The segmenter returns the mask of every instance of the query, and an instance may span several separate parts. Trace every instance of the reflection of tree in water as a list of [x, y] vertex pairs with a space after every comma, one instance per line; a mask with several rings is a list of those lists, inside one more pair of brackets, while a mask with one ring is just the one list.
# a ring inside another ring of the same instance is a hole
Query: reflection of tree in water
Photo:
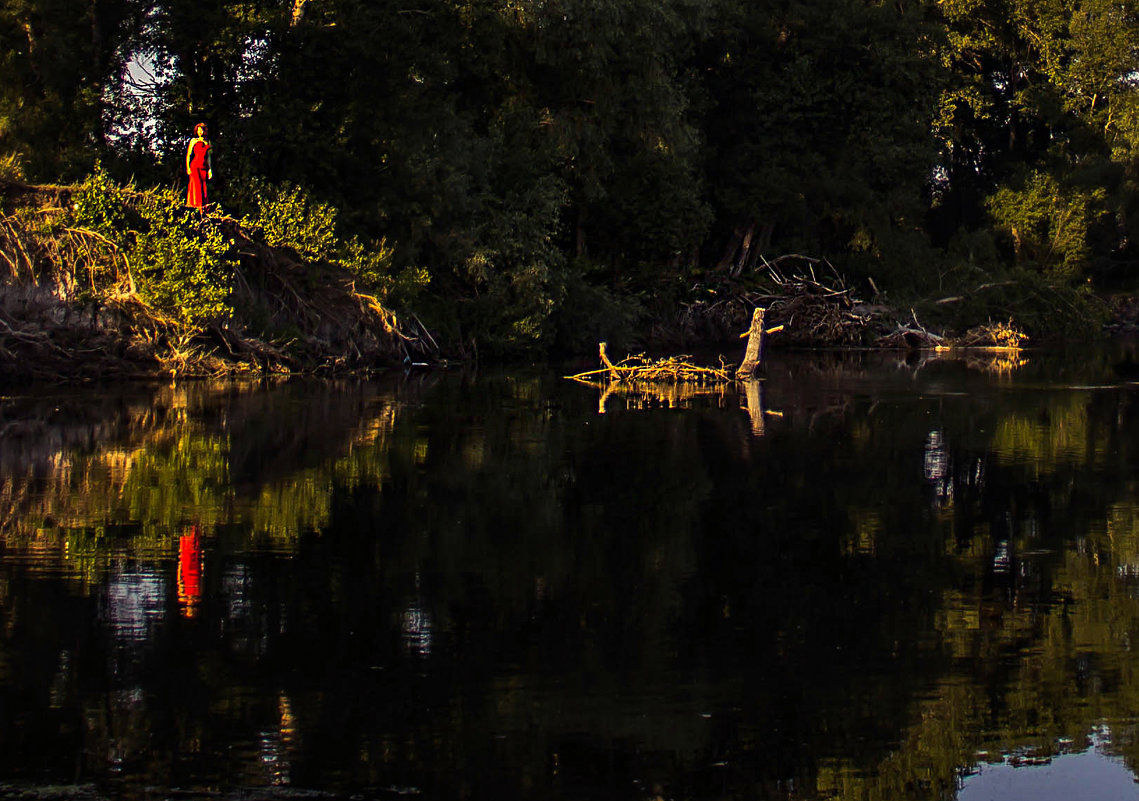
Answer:
[[[224, 525], [228, 536], [239, 530], [257, 541], [291, 549], [299, 533], [318, 529], [327, 521], [333, 476], [342, 471], [344, 480], [378, 482], [382, 465], [372, 465], [365, 476], [357, 463], [360, 451], [375, 453], [395, 423], [395, 405], [363, 383], [346, 387], [331, 383], [295, 389], [192, 384], [127, 395], [85, 396], [85, 404], [51, 396], [37, 403], [26, 397], [2, 410], [6, 423], [0, 431], [0, 507], [6, 511], [0, 531], [5, 547], [32, 555], [56, 552], [56, 568], [95, 581], [107, 566], [98, 556], [128, 543], [131, 553], [148, 552], [155, 557], [169, 558], [172, 533], [193, 521], [211, 532]], [[43, 408], [83, 409], [80, 414], [44, 414]]]
[[[144, 474], [163, 494], [177, 463], [194, 470], [215, 447], [224, 468], [193, 484], [212, 510], [240, 483], [243, 502], [203, 525], [201, 596], [196, 617], [177, 615], [183, 502], [134, 503], [155, 523], [99, 530], [88, 522], [41, 551], [33, 514], [7, 530], [7, 551], [49, 564], [87, 554], [96, 588], [150, 576], [142, 595], [105, 613], [107, 642], [70, 623], [44, 615], [37, 633], [14, 633], [32, 603], [51, 609], [52, 569], [35, 581], [11, 562], [0, 579], [1, 664], [7, 685], [31, 674], [20, 662], [43, 662], [41, 683], [59, 709], [116, 710], [86, 713], [88, 771], [99, 776], [116, 748], [127, 771], [202, 783], [318, 785], [332, 775], [347, 785], [419, 790], [430, 797], [576, 797], [605, 797], [616, 786], [645, 797], [948, 798], [977, 751], [1046, 754], [1083, 738], [1101, 718], [1139, 712], [1139, 689], [1126, 650], [1139, 633], [1133, 569], [1139, 559], [1130, 401], [1123, 393], [1017, 393], [1003, 384], [998, 404], [985, 383], [968, 396], [952, 392], [957, 380], [932, 374], [922, 393], [873, 385], [846, 361], [836, 368], [768, 377], [763, 402], [783, 412], [756, 438], [749, 417], [711, 402], [596, 413], [596, 398], [522, 379], [442, 382], [415, 408], [358, 395], [336, 401], [320, 395], [300, 426], [347, 433], [289, 470], [275, 463], [271, 489], [256, 485], [257, 462], [271, 460], [273, 425], [243, 411], [255, 433], [210, 427], [238, 415], [226, 406], [190, 405], [180, 424], [197, 446], [146, 445], [114, 491], [129, 494]], [[132, 641], [117, 630], [147, 632], [116, 680], [102, 652]], [[306, 400], [287, 395], [262, 404], [286, 420]], [[1133, 738], [1118, 726], [1113, 747], [1136, 765]], [[115, 550], [133, 555], [130, 570], [115, 569]], [[286, 440], [298, 454], [308, 433], [290, 431]], [[78, 486], [58, 476], [57, 503]], [[153, 738], [136, 746], [127, 722]], [[141, 685], [142, 704], [118, 704]], [[88, 501], [107, 490], [94, 480]], [[329, 426], [335, 403], [345, 420]]]
[[[1043, 759], [1074, 742], [1085, 742], [1088, 733], [1104, 716], [1128, 722], [1138, 710], [1126, 654], [1128, 633], [1139, 623], [1139, 611], [1112, 562], [1127, 562], [1136, 549], [1120, 531], [1118, 497], [1126, 510], [1134, 509], [1134, 481], [1119, 482], [1121, 464], [1113, 464], [1111, 441], [1118, 442], [1117, 424], [1130, 425], [1108, 401], [1121, 397], [1116, 392], [1053, 398], [1042, 415], [1038, 396], [1032, 411], [959, 427], [947, 462], [961, 466], [951, 470], [953, 493], [941, 514], [952, 527], [951, 545], [957, 576], [940, 590], [940, 609], [934, 621], [941, 649], [952, 661], [930, 690], [918, 697], [916, 722], [904, 724], [900, 747], [870, 773], [846, 760], [832, 767], [828, 784], [839, 797], [923, 797], [919, 791], [904, 792], [915, 776], [925, 775], [941, 793], [952, 793], [954, 767], [971, 765], [979, 748], [995, 756], [1030, 748]], [[996, 459], [990, 462], [982, 452], [970, 452], [977, 425], [997, 433], [985, 447]], [[1133, 528], [1135, 515], [1128, 510], [1126, 528]]]
[[[326, 524], [332, 485], [378, 484], [385, 466], [382, 456], [395, 420], [396, 400], [368, 384], [246, 387], [193, 384], [70, 399], [25, 397], [0, 401], [1, 502], [6, 512], [0, 527], [4, 561], [0, 566], [0, 595], [18, 603], [0, 606], [11, 623], [0, 658], [22, 663], [32, 654], [50, 667], [52, 705], [63, 718], [43, 717], [30, 727], [14, 712], [10, 723], [45, 735], [25, 738], [35, 757], [17, 747], [9, 750], [13, 777], [53, 758], [74, 765], [52, 775], [132, 775], [139, 780], [168, 763], [159, 784], [191, 766], [205, 778], [233, 773], [227, 744], [211, 747], [209, 731], [245, 731], [247, 720], [268, 717], [289, 721], [258, 734], [265, 755], [275, 752], [276, 782], [289, 773], [284, 758], [293, 740], [288, 698], [282, 695], [282, 714], [263, 712], [251, 679], [216, 667], [214, 635], [240, 660], [264, 658], [271, 634], [286, 633], [279, 611], [249, 597], [257, 570], [223, 555], [235, 549], [290, 555], [299, 537]], [[84, 605], [72, 615], [76, 634], [59, 633], [58, 600], [35, 605], [44, 623], [33, 629], [22, 624], [23, 597], [5, 576], [37, 576]], [[43, 743], [64, 744], [69, 737], [80, 737], [79, 758], [47, 756]], [[30, 674], [22, 669], [1, 674], [26, 690]], [[104, 633], [79, 632], [96, 614]], [[65, 718], [80, 704], [82, 723]], [[248, 770], [267, 763], [250, 753]], [[170, 732], [172, 702], [177, 729]]]

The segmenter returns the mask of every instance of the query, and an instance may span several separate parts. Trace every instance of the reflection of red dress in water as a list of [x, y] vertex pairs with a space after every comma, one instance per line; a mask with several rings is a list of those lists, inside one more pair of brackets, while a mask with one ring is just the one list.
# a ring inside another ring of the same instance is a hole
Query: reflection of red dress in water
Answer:
[[199, 527], [195, 525], [191, 527], [191, 533], [181, 537], [179, 542], [178, 591], [179, 600], [187, 617], [195, 617], [201, 593], [202, 553]]
[[206, 140], [201, 138], [194, 138], [189, 144], [186, 158], [189, 181], [186, 203], [189, 207], [201, 208], [207, 205], [207, 180], [210, 176], [211, 171], [210, 158], [210, 146]]

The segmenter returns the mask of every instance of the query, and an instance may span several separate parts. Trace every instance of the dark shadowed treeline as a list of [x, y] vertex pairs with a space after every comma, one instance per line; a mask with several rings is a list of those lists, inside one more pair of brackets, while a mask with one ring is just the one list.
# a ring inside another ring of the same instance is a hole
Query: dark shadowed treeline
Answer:
[[183, 153], [193, 122], [210, 124], [217, 179], [211, 189], [225, 211], [249, 214], [267, 192], [293, 192], [335, 211], [344, 235], [382, 258], [389, 279], [427, 287], [414, 308], [445, 340], [491, 351], [582, 350], [602, 338], [628, 343], [701, 292], [755, 279], [766, 258], [795, 252], [827, 259], [872, 297], [929, 305], [924, 321], [949, 325], [1013, 317], [1035, 335], [1099, 322], [1081, 291], [1129, 289], [1135, 277], [1136, 143], [1139, 139], [1139, 24], [1133, 3], [1104, 0], [766, 0], [757, 4], [719, 0], [330, 0], [5, 0], [0, 6], [0, 148], [9, 176], [40, 182], [84, 179], [98, 158], [116, 178], [143, 186], [184, 184]]

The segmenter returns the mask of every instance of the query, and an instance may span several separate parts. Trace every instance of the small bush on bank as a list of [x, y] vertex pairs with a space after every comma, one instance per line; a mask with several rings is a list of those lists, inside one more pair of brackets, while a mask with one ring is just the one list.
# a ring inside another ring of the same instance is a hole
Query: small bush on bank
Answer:
[[73, 195], [70, 223], [77, 228], [95, 233], [114, 245], [126, 256], [138, 297], [175, 326], [175, 339], [187, 341], [211, 323], [232, 314], [232, 309], [228, 302], [235, 263], [230, 244], [215, 225], [197, 211], [186, 208], [180, 194], [172, 190], [133, 191], [116, 184], [99, 164]]
[[104, 237], [119, 247], [124, 249], [130, 246], [134, 233], [128, 223], [127, 201], [125, 192], [97, 162], [94, 169], [73, 195], [72, 220], [76, 226], [90, 230]]
[[336, 233], [337, 210], [331, 205], [314, 200], [301, 187], [287, 183], [273, 186], [253, 178], [245, 191], [252, 197], [256, 214], [245, 218], [244, 223], [260, 230], [267, 244], [276, 247], [289, 247], [305, 260], [325, 258], [337, 250], [339, 243]]
[[306, 261], [325, 261], [343, 268], [357, 278], [359, 291], [376, 294], [383, 302], [398, 305], [410, 304], [431, 280], [426, 267], [410, 267], [397, 272], [394, 266], [395, 249], [384, 238], [366, 245], [356, 237], [347, 238], [338, 231], [339, 211], [332, 205], [315, 199], [302, 187], [289, 183], [270, 185], [258, 179], [248, 180], [240, 193], [244, 205], [252, 209], [252, 213], [243, 218], [243, 224], [260, 231], [269, 246], [290, 248]]
[[228, 301], [232, 284], [235, 261], [230, 245], [217, 226], [194, 211], [185, 208], [173, 189], [149, 193], [138, 208], [145, 230], [136, 234], [131, 254], [135, 266], [138, 293], [147, 303], [175, 319], [179, 324], [182, 336], [190, 338], [210, 323], [230, 315], [233, 310]]
[[10, 152], [0, 155], [0, 180], [19, 182], [24, 181], [26, 177], [24, 167], [24, 158], [22, 153], [16, 152]]

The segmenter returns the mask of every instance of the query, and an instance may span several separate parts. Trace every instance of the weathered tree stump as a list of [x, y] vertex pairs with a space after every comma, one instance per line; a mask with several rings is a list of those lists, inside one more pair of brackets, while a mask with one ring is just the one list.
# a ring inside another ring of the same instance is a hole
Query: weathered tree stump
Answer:
[[765, 329], [764, 324], [765, 308], [758, 307], [754, 310], [748, 334], [748, 341], [743, 361], [737, 369], [735, 377], [741, 380], [751, 378], [762, 366]]
[[610, 381], [621, 381], [621, 374], [607, 356], [607, 342], [599, 342], [599, 353], [600, 359], [608, 371]]

